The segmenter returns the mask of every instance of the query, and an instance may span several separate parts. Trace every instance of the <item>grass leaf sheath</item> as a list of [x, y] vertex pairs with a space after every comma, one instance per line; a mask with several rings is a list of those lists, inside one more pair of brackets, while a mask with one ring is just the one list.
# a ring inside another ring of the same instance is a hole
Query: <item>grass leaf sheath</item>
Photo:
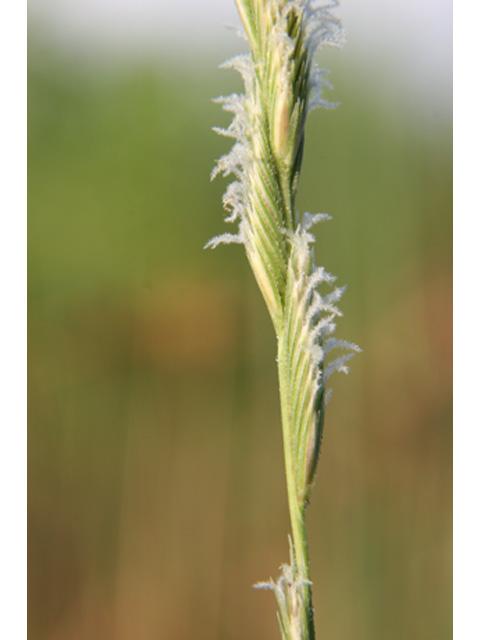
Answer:
[[[325, 72], [316, 66], [313, 55], [323, 45], [340, 45], [343, 37], [341, 23], [333, 12], [337, 3], [308, 0], [235, 0], [249, 44], [250, 54], [236, 56], [222, 66], [238, 70], [243, 78], [245, 93], [216, 99], [233, 117], [230, 127], [215, 131], [235, 140], [231, 151], [217, 161], [212, 177], [220, 173], [235, 178], [226, 189], [223, 199], [227, 222], [239, 225], [236, 234], [226, 233], [211, 240], [207, 246], [236, 242], [243, 244], [251, 267], [270, 314], [277, 337], [277, 355], [286, 477], [291, 524], [290, 565], [282, 565], [280, 579], [256, 585], [273, 589], [278, 603], [280, 628], [284, 640], [311, 640], [315, 637], [305, 513], [313, 483], [321, 444], [326, 402], [328, 398], [327, 380], [334, 371], [347, 371], [346, 362], [359, 347], [333, 337], [336, 317], [341, 315], [337, 305], [344, 290], [334, 286], [335, 278], [314, 262], [312, 226], [329, 218], [326, 214], [298, 214], [295, 203], [302, 161], [307, 114], [317, 106], [335, 106], [323, 99], [323, 88], [329, 85]], [[342, 348], [346, 353], [331, 360], [329, 353]]]

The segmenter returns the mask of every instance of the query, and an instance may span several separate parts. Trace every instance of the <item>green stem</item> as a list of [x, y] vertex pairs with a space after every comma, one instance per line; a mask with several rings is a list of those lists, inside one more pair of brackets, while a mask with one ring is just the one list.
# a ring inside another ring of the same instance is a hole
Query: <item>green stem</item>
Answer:
[[299, 578], [303, 583], [303, 611], [301, 612], [303, 633], [301, 640], [315, 640], [315, 635], [310, 576], [308, 544], [305, 522], [306, 503], [299, 496], [294, 463], [293, 450], [294, 426], [292, 422], [292, 408], [290, 390], [290, 366], [287, 349], [286, 330], [279, 332], [278, 343], [278, 366], [281, 410], [283, 437], [285, 467], [287, 486], [288, 503], [292, 532], [292, 538], [294, 557], [292, 564], [295, 578]]

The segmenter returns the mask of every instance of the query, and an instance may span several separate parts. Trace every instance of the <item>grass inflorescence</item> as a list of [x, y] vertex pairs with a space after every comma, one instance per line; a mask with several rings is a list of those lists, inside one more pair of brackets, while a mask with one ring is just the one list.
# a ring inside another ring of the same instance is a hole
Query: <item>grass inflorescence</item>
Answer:
[[[220, 134], [235, 139], [231, 151], [219, 159], [212, 175], [234, 176], [224, 195], [223, 201], [228, 223], [238, 223], [237, 233], [226, 233], [211, 240], [207, 246], [214, 247], [221, 243], [242, 243], [270, 314], [277, 337], [277, 356], [288, 498], [292, 530], [289, 565], [283, 565], [280, 580], [259, 584], [273, 589], [278, 602], [280, 626], [284, 640], [312, 640], [315, 636], [305, 515], [320, 453], [326, 404], [329, 396], [327, 382], [334, 371], [348, 371], [346, 364], [359, 347], [333, 336], [340, 311], [337, 305], [345, 288], [335, 286], [335, 278], [322, 267], [315, 265], [311, 227], [330, 218], [325, 214], [299, 214], [295, 204], [303, 156], [306, 117], [313, 108], [336, 106], [323, 99], [323, 89], [330, 86], [325, 72], [316, 66], [314, 55], [320, 46], [342, 44], [343, 34], [341, 23], [332, 11], [337, 3], [320, 3], [313, 0], [236, 0], [251, 53], [237, 56], [222, 66], [238, 70], [243, 79], [245, 92], [216, 99], [234, 117], [228, 129], [215, 129]], [[339, 348], [345, 353], [332, 359], [329, 354]]]

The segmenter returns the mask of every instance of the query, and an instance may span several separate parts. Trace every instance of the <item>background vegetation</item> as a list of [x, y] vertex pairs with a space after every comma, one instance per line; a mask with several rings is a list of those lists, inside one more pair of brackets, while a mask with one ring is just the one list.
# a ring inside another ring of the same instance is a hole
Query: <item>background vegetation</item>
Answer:
[[[234, 73], [218, 72], [210, 63], [190, 69], [140, 62], [102, 71], [36, 45], [30, 47], [29, 102], [29, 625], [31, 640], [278, 639], [273, 595], [252, 590], [251, 584], [277, 575], [278, 564], [288, 559], [288, 522], [272, 328], [240, 246], [202, 251], [207, 239], [224, 231], [220, 199], [226, 184], [207, 180], [215, 159], [230, 147], [209, 129], [229, 120], [209, 98], [239, 87]], [[451, 637], [451, 137], [449, 121], [417, 110], [380, 88], [364, 92], [354, 71], [340, 67], [331, 72], [340, 109], [315, 112], [310, 118], [299, 204], [302, 210], [329, 212], [334, 220], [318, 228], [317, 260], [348, 285], [337, 335], [361, 344], [365, 352], [353, 360], [351, 376], [335, 378], [318, 476], [308, 517], [318, 633], [329, 640], [443, 640]]]

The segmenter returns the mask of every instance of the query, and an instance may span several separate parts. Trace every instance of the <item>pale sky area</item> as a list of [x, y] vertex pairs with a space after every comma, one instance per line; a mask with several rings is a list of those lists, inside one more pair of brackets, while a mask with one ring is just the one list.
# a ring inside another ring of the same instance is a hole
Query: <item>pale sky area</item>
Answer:
[[[220, 62], [223, 54], [232, 54], [240, 50], [243, 45], [223, 25], [240, 25], [234, 0], [29, 0], [29, 13], [31, 25], [40, 24], [54, 40], [84, 54], [129, 55], [150, 52], [182, 59], [188, 63], [193, 53], [196, 59], [202, 55], [216, 56]], [[338, 13], [342, 18], [347, 34], [347, 45], [342, 54], [345, 59], [371, 66], [371, 73], [377, 73], [380, 68], [394, 83], [397, 76], [407, 91], [422, 101], [450, 101], [452, 65], [452, 0], [342, 0]]]

